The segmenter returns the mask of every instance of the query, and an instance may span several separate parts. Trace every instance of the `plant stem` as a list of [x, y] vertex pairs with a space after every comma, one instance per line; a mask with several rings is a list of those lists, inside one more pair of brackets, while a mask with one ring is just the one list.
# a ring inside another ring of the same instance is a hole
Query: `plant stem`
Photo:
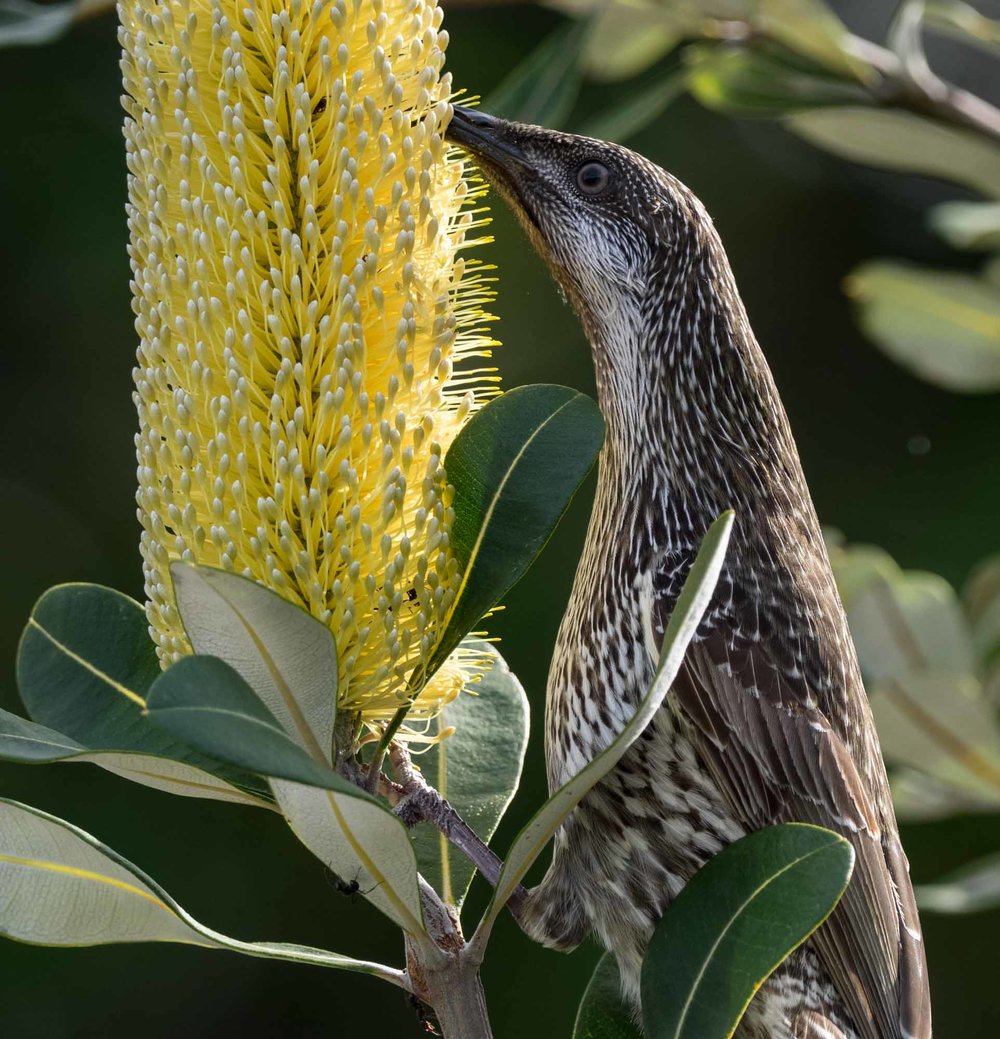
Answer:
[[444, 963], [428, 964], [423, 961], [420, 948], [408, 938], [406, 944], [407, 970], [414, 995], [433, 1009], [445, 1039], [492, 1039], [493, 1035], [488, 1017], [484, 994], [479, 974], [479, 960], [469, 955], [468, 948], [462, 939], [460, 931], [456, 930], [454, 948]]
[[449, 972], [437, 998], [432, 1004], [445, 1039], [491, 1039], [493, 1035], [487, 1014], [484, 994], [478, 970], [470, 965], [456, 972]]
[[[395, 807], [397, 816], [410, 828], [420, 822], [427, 822], [434, 826], [469, 859], [491, 886], [495, 887], [499, 878], [503, 863], [437, 790], [428, 785], [421, 774], [414, 767], [404, 746], [393, 743], [389, 749], [389, 756], [399, 785], [389, 790], [389, 800]], [[506, 903], [516, 921], [520, 924], [521, 909], [528, 892], [519, 884]]]
[[1000, 110], [980, 97], [934, 76], [924, 81], [917, 82], [907, 77], [899, 58], [891, 51], [863, 38], [851, 36], [849, 40], [849, 50], [872, 67], [883, 77], [883, 87], [871, 91], [874, 100], [885, 106], [901, 108], [979, 133], [995, 141], [1000, 141]]

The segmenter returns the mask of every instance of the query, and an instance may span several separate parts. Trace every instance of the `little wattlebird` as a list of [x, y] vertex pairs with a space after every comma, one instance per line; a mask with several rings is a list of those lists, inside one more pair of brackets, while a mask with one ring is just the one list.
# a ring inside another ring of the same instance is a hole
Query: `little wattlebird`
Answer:
[[606, 433], [592, 518], [548, 678], [545, 752], [550, 788], [559, 787], [615, 737], [650, 684], [665, 624], [702, 537], [718, 514], [733, 507], [736, 522], [722, 579], [665, 706], [612, 773], [587, 796], [558, 832], [550, 870], [524, 903], [523, 927], [552, 947], [572, 948], [592, 930], [618, 960], [627, 997], [638, 1005], [641, 958], [656, 922], [672, 898], [707, 859], [746, 832], [788, 820], [822, 825], [849, 838], [857, 855], [852, 881], [833, 915], [768, 980], [752, 1001], [738, 1033], [741, 1039], [930, 1039], [931, 1016], [920, 925], [873, 722], [855, 653], [789, 425], [766, 362], [752, 332], [719, 238], [702, 204], [676, 179], [636, 153], [604, 142], [505, 121], [456, 106], [447, 137], [470, 152], [499, 194], [509, 203], [583, 323], [592, 350]]

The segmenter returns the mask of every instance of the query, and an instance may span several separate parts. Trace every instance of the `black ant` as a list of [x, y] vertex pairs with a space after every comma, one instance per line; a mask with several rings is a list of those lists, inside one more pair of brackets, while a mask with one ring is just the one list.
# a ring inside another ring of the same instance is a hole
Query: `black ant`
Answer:
[[360, 870], [350, 882], [331, 869], [327, 868], [325, 872], [328, 880], [337, 892], [339, 894], [352, 898], [358, 894], [369, 895], [379, 885], [375, 885], [366, 891], [362, 891], [360, 885], [359, 880]]

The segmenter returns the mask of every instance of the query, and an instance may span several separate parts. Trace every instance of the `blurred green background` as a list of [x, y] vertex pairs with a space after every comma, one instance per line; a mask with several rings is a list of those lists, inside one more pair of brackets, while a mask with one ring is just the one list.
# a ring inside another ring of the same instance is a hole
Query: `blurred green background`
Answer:
[[[753, 323], [786, 402], [821, 519], [854, 540], [880, 543], [904, 566], [932, 570], [960, 583], [971, 564], [1000, 547], [1000, 409], [996, 395], [963, 398], [906, 375], [860, 336], [839, 285], [848, 270], [872, 255], [904, 256], [928, 264], [970, 266], [924, 228], [921, 214], [929, 202], [961, 195], [928, 182], [860, 169], [812, 149], [769, 122], [735, 122], [681, 98], [629, 144], [677, 174], [703, 198], [722, 233]], [[17, 638], [34, 600], [48, 585], [73, 580], [98, 581], [142, 597], [133, 496], [135, 419], [130, 395], [134, 342], [129, 301], [118, 62], [113, 18], [103, 15], [49, 47], [0, 51], [3, 342], [2, 469], [0, 473], [0, 707], [19, 711], [13, 675]], [[371, 979], [175, 946], [115, 946], [80, 951], [43, 949], [0, 942], [0, 1035], [13, 1037], [324, 1036], [364, 1029], [367, 1035], [417, 1036], [421, 1026], [402, 996]], [[397, 932], [366, 905], [336, 894], [319, 864], [274, 816], [211, 802], [180, 799], [128, 784], [86, 764], [31, 768], [0, 765], [0, 792], [68, 819], [97, 835], [154, 876], [198, 918], [237, 937], [305, 942], [399, 964]], [[497, 208], [490, 258], [500, 269], [498, 361], [507, 386], [547, 380], [593, 391], [589, 354], [579, 328], [508, 215]], [[490, 625], [536, 711], [525, 782], [495, 842], [501, 852], [544, 794], [542, 725], [545, 678], [554, 635], [571, 583], [589, 509], [589, 485], [542, 558]], [[588, 944], [568, 958], [533, 946], [505, 919], [490, 949], [483, 976], [497, 1037], [567, 1036], [598, 949]], [[1000, 1035], [995, 989], [999, 911], [971, 916], [924, 916], [938, 1036], [974, 1038]], [[449, 65], [457, 83], [485, 96], [559, 18], [532, 6], [451, 9]], [[980, 816], [904, 828], [904, 838], [917, 882], [1000, 846], [1000, 816]], [[856, 32], [880, 35], [894, 4], [871, 1], [833, 4]], [[603, 110], [613, 88], [590, 83], [577, 112]], [[976, 81], [976, 65], [943, 53], [944, 72]], [[477, 885], [466, 912], [474, 915], [484, 898]]]

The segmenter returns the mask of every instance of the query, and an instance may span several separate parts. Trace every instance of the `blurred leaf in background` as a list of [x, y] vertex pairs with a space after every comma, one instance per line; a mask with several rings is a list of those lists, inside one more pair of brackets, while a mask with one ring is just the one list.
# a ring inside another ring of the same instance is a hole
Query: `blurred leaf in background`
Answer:
[[831, 534], [830, 554], [869, 693], [884, 755], [890, 764], [903, 767], [901, 783], [893, 782], [899, 818], [930, 818], [972, 810], [1000, 811], [1000, 703], [996, 698], [998, 679], [997, 641], [1000, 636], [1000, 567], [995, 559], [982, 564], [974, 573], [963, 596], [939, 575], [901, 569], [887, 553], [870, 546], [845, 546]]

